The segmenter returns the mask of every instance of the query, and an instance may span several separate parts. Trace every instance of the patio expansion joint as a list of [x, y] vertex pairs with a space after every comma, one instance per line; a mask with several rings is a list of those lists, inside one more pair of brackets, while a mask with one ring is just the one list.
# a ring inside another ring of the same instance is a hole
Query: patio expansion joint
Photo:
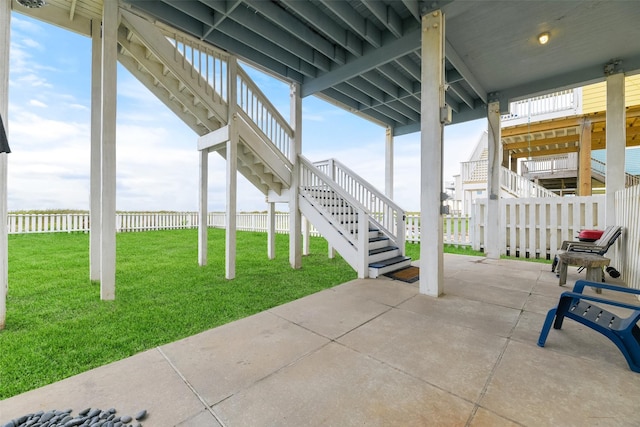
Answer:
[[[512, 336], [525, 311], [522, 307], [516, 321], [507, 335], [503, 346], [491, 370], [479, 395], [474, 403], [474, 406], [468, 419], [465, 427], [469, 427], [475, 416], [478, 410], [481, 406], [480, 403], [486, 394], [490, 384], [492, 382], [497, 370], [501, 363], [507, 348], [512, 340]], [[508, 420], [518, 425], [522, 425], [514, 420]], [[505, 418], [505, 416], [497, 413], [500, 417]], [[483, 409], [493, 412], [489, 409], [483, 407]], [[529, 292], [529, 298], [533, 293]]]
[[200, 395], [190, 382], [186, 378], [179, 370], [177, 367], [170, 359], [162, 350], [161, 347], [156, 347], [157, 350], [167, 362], [174, 371], [181, 379], [184, 383], [192, 392], [203, 405], [207, 410], [222, 427], [226, 427], [225, 423], [218, 416], [213, 409], [206, 401], [204, 397]]

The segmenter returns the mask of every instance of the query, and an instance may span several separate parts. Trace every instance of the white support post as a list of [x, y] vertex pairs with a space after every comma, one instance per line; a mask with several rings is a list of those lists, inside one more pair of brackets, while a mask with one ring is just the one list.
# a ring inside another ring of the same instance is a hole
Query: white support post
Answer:
[[388, 198], [393, 200], [394, 180], [394, 142], [393, 131], [391, 127], [387, 127], [386, 131], [385, 156], [385, 194]]
[[101, 261], [100, 274], [101, 300], [115, 300], [116, 244], [116, 111], [117, 87], [117, 34], [119, 9], [118, 2], [104, 2], [103, 9], [102, 70], [102, 102], [101, 171], [101, 246], [100, 255]]
[[[358, 209], [357, 213], [358, 215], [358, 223], [357, 227], [358, 231], [358, 243], [357, 241], [358, 249], [358, 278], [369, 278], [369, 268], [368, 264], [369, 254], [369, 222], [367, 213], [362, 209]], [[365, 220], [361, 220], [363, 217]]]
[[625, 189], [625, 156], [626, 138], [625, 83], [625, 77], [624, 73], [620, 72], [607, 76], [606, 81], [606, 181], [605, 185], [606, 189], [606, 211], [605, 222], [607, 226], [616, 225], [615, 192]]
[[101, 160], [102, 104], [102, 45], [101, 22], [95, 19], [91, 21], [92, 41], [91, 72], [91, 125], [90, 148], [90, 216], [89, 222], [90, 230], [90, 280], [99, 282], [101, 275], [101, 244], [100, 240], [101, 234]]
[[294, 132], [294, 136], [291, 147], [290, 159], [293, 165], [292, 170], [292, 174], [289, 205], [290, 213], [289, 236], [290, 241], [289, 248], [289, 252], [290, 264], [292, 268], [297, 269], [301, 268], [301, 213], [299, 207], [299, 202], [300, 168], [299, 157], [301, 153], [302, 133], [302, 102], [300, 94], [301, 89], [299, 84], [293, 83], [290, 90], [290, 121]]
[[209, 153], [207, 149], [199, 151], [199, 200], [198, 223], [198, 262], [200, 266], [207, 265], [208, 257], [208, 161]]
[[267, 202], [267, 235], [268, 245], [267, 249], [268, 255], [268, 259], [275, 259], [276, 254], [275, 251], [276, 224], [275, 207], [275, 202]]
[[[0, 330], [5, 329], [6, 317], [6, 302], [8, 290], [8, 229], [7, 225], [8, 207], [8, 186], [7, 182], [8, 174], [8, 153], [0, 153]], [[10, 37], [11, 9], [11, 1], [4, 1], [0, 6], [0, 117], [2, 118], [7, 134], [8, 132], [8, 104]]]
[[420, 205], [421, 209], [420, 224], [420, 272], [419, 289], [420, 293], [436, 297], [442, 294], [444, 289], [443, 260], [443, 226], [441, 210], [443, 134], [443, 125], [441, 121], [441, 110], [444, 106], [444, 15], [438, 10], [422, 16], [422, 56], [421, 79], [422, 83], [421, 104], [421, 194]]
[[310, 232], [310, 224], [307, 218], [303, 216], [302, 219], [302, 255], [307, 257], [310, 253], [310, 244], [309, 240]]
[[225, 251], [226, 257], [225, 270], [227, 279], [235, 279], [236, 255], [237, 219], [237, 176], [238, 144], [239, 140], [238, 133], [238, 127], [235, 122], [237, 118], [236, 114], [237, 104], [237, 59], [233, 57], [229, 59], [228, 68], [228, 85], [229, 123], [230, 133], [226, 148], [226, 156], [227, 160], [226, 167], [227, 194], [226, 209], [227, 215]]
[[486, 256], [491, 259], [499, 259], [501, 254], [500, 245], [500, 238], [501, 234], [500, 225], [500, 169], [502, 164], [501, 159], [502, 154], [501, 143], [500, 112], [500, 106], [498, 101], [488, 103], [488, 179], [487, 188], [488, 192], [487, 215], [487, 224], [485, 238], [486, 245], [485, 250]]
[[[329, 159], [328, 166], [328, 174], [331, 179], [335, 181], [335, 163], [333, 159]], [[328, 258], [330, 259], [334, 259], [336, 253], [335, 249], [327, 239], [328, 247]]]

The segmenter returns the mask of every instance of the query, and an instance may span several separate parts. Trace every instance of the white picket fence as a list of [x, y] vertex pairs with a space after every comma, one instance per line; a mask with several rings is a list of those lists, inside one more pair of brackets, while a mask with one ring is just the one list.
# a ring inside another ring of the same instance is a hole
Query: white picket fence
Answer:
[[626, 189], [616, 193], [616, 220], [617, 224], [623, 226], [623, 233], [621, 238], [616, 246], [617, 252], [614, 261], [614, 265], [622, 274], [622, 279], [628, 286], [636, 289], [640, 289], [640, 184]]
[[[69, 214], [53, 213], [25, 214], [12, 213], [8, 214], [8, 234], [64, 232], [89, 232], [89, 213], [75, 213]], [[116, 232], [127, 232], [195, 228], [199, 225], [197, 212], [175, 212], [141, 213], [129, 212], [131, 213], [117, 213], [116, 224]], [[445, 243], [464, 245], [471, 245], [469, 230], [470, 218], [458, 214], [444, 216], [444, 226], [445, 232], [444, 239]], [[267, 213], [254, 212], [256, 213], [238, 213], [236, 221], [238, 230], [243, 231], [267, 232]], [[406, 242], [418, 243], [420, 238], [420, 217], [418, 213], [406, 215]], [[285, 212], [275, 213], [275, 227], [276, 233], [289, 233], [289, 214]], [[208, 227], [224, 228], [226, 223], [226, 214], [222, 212], [210, 212], [208, 216]], [[314, 227], [309, 225], [309, 233], [313, 236], [320, 236]]]
[[[535, 258], [550, 259], [564, 240], [574, 240], [582, 229], [605, 229], [605, 196], [598, 195], [589, 197], [576, 197], [500, 199], [500, 211], [502, 228], [501, 253], [520, 258]], [[608, 255], [612, 257], [612, 264], [621, 271], [623, 279], [630, 286], [640, 289], [640, 185], [616, 193], [616, 224], [622, 226], [624, 231], [622, 237]], [[63, 232], [89, 232], [89, 213], [57, 213], [26, 214], [9, 213], [8, 218], [8, 234]], [[470, 246], [476, 250], [484, 250], [486, 238], [487, 203], [485, 199], [476, 201], [471, 217], [456, 215], [443, 216], [444, 243]], [[137, 213], [117, 213], [116, 227], [118, 232], [131, 232], [153, 230], [194, 228], [198, 227], [198, 214], [193, 212]], [[237, 220], [237, 230], [267, 232], [267, 213], [253, 213], [238, 213]], [[406, 215], [406, 243], [420, 243], [420, 216], [416, 213]], [[208, 214], [208, 227], [225, 228], [226, 213], [213, 212]], [[289, 213], [276, 213], [276, 233], [289, 233]], [[317, 236], [317, 231], [309, 225], [309, 234]]]
[[[603, 230], [605, 226], [605, 196], [599, 195], [590, 197], [522, 198], [500, 199], [500, 221], [502, 225], [501, 242], [502, 254], [523, 258], [534, 258], [551, 259], [564, 240], [576, 240], [578, 233], [584, 229], [598, 229]], [[473, 223], [470, 228], [474, 234], [471, 236], [472, 248], [476, 250], [483, 250], [486, 239], [487, 209], [487, 199], [476, 200], [472, 213]]]

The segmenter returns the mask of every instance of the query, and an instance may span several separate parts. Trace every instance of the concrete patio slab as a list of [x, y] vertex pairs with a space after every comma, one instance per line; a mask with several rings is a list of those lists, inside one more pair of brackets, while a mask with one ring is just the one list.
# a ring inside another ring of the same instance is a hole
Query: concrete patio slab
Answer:
[[156, 348], [120, 361], [106, 365], [47, 386], [4, 400], [0, 402], [0, 424], [23, 415], [39, 411], [74, 409], [74, 414], [88, 407], [104, 409], [115, 408], [118, 415], [128, 415], [133, 416], [143, 409], [149, 411], [145, 425], [180, 425], [188, 421], [194, 414], [203, 412], [206, 407]]
[[387, 365], [336, 343], [332, 343], [324, 348], [215, 406], [214, 410], [218, 413], [225, 424], [240, 426], [326, 426], [391, 426], [441, 426], [464, 425], [473, 408], [472, 404]]
[[469, 424], [469, 427], [517, 427], [522, 425], [502, 417], [494, 413], [483, 408], [478, 408], [471, 421]]
[[[86, 407], [117, 408], [121, 414], [147, 409], [150, 413], [143, 426], [222, 427], [242, 426], [411, 425], [482, 427], [487, 426], [636, 426], [640, 417], [637, 398], [640, 394], [640, 375], [632, 372], [615, 346], [601, 335], [568, 319], [560, 331], [551, 330], [545, 349], [535, 345], [547, 311], [557, 303], [558, 296], [584, 275], [571, 270], [567, 287], [560, 287], [548, 264], [447, 255], [445, 259], [445, 296], [434, 298], [418, 294], [418, 285], [387, 279], [358, 279], [258, 314], [137, 355], [0, 402], [0, 423], [33, 411], [72, 408], [76, 412]], [[635, 297], [626, 295], [620, 299], [637, 304]], [[610, 298], [614, 294], [604, 290], [603, 296]]]
[[359, 279], [334, 287], [332, 291], [360, 299], [365, 298], [378, 303], [393, 307], [415, 296], [417, 292], [418, 287], [417, 283], [410, 284], [403, 282], [390, 279], [383, 276], [377, 280], [373, 281], [366, 279]]
[[208, 405], [215, 404], [313, 351], [327, 344], [329, 340], [268, 312], [264, 312], [161, 347], [160, 349], [189, 384]]
[[480, 395], [506, 343], [506, 339], [490, 334], [486, 334], [474, 329], [442, 323], [435, 327], [432, 319], [417, 314], [396, 309], [386, 313], [341, 338], [338, 342], [359, 351], [437, 387], [470, 401], [475, 401]]
[[[445, 294], [459, 296], [473, 300], [480, 301], [520, 310], [522, 309], [529, 295], [529, 291], [525, 291], [517, 289], [507, 289], [503, 287], [497, 287], [492, 285], [492, 279], [479, 274], [476, 272], [469, 272], [462, 278], [457, 276], [453, 279], [445, 279]], [[513, 282], [516, 283], [519, 281], [514, 279]], [[472, 276], [476, 279], [471, 281]]]
[[[346, 333], [388, 310], [390, 306], [369, 299], [355, 296], [329, 289], [289, 303], [273, 308], [270, 312], [327, 338], [334, 339]], [[395, 284], [391, 285], [395, 289]]]
[[621, 367], [604, 362], [575, 357], [527, 344], [510, 341], [492, 380], [480, 405], [504, 417], [528, 426], [637, 426], [640, 419], [640, 406], [631, 403], [640, 393], [640, 376]]
[[446, 318], [446, 323], [469, 328], [503, 337], [508, 337], [517, 322], [520, 310], [466, 298], [459, 296], [446, 294], [438, 299], [428, 298], [413, 298], [399, 305], [401, 309], [420, 314], [430, 320], [431, 324], [439, 324]]

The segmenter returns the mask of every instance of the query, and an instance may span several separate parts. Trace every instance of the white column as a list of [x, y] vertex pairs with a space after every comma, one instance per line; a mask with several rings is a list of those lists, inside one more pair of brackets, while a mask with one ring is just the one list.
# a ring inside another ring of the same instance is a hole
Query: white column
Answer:
[[310, 235], [310, 223], [306, 217], [302, 216], [302, 255], [307, 256], [310, 252], [310, 243], [309, 239]]
[[225, 247], [226, 261], [225, 266], [227, 280], [235, 278], [236, 257], [237, 217], [237, 180], [238, 132], [238, 128], [235, 122], [236, 118], [237, 98], [237, 62], [236, 58], [230, 58], [228, 68], [228, 80], [229, 88], [228, 92], [229, 106], [229, 126], [230, 130], [226, 148], [226, 155], [227, 159], [226, 166], [227, 195], [226, 208], [227, 218]]
[[102, 71], [102, 134], [101, 149], [102, 153], [101, 178], [101, 244], [100, 257], [101, 261], [100, 274], [101, 300], [115, 300], [116, 231], [116, 111], [117, 89], [117, 33], [119, 8], [117, 2], [104, 2], [103, 8]]
[[208, 161], [209, 153], [207, 149], [199, 150], [199, 200], [198, 223], [198, 262], [201, 267], [207, 264], [208, 256], [208, 172]]
[[500, 238], [501, 234], [500, 225], [500, 173], [502, 152], [501, 145], [500, 110], [499, 102], [489, 102], [488, 107], [488, 174], [487, 191], [488, 195], [487, 214], [487, 224], [485, 238], [486, 245], [485, 250], [486, 256], [491, 259], [499, 259], [501, 251], [500, 248]]
[[[8, 289], [8, 232], [7, 223], [8, 209], [7, 205], [8, 201], [8, 187], [7, 183], [8, 173], [8, 153], [0, 153], [0, 330], [4, 329], [6, 320], [6, 300]], [[11, 9], [11, 1], [6, 1], [0, 4], [0, 112], [7, 134], [8, 132], [8, 111], [9, 69], [10, 37]]]
[[[328, 170], [328, 174], [331, 179], [335, 181], [335, 163], [333, 159], [329, 159]], [[336, 251], [335, 249], [327, 239], [328, 247], [328, 258], [330, 259], [334, 259], [335, 257]]]
[[267, 249], [268, 253], [268, 259], [275, 259], [275, 248], [276, 226], [275, 207], [275, 203], [271, 202], [267, 202], [267, 223], [268, 245]]
[[607, 76], [606, 81], [606, 86], [607, 90], [606, 97], [606, 190], [606, 213], [605, 222], [607, 226], [612, 225], [616, 225], [615, 196], [616, 192], [625, 188], [625, 158], [626, 136], [625, 127], [626, 123], [625, 100], [625, 74], [621, 72]]
[[292, 268], [297, 269], [301, 267], [301, 216], [298, 198], [299, 194], [300, 174], [299, 155], [301, 154], [302, 130], [302, 101], [300, 95], [300, 85], [296, 83], [291, 84], [290, 95], [290, 122], [294, 130], [294, 137], [291, 146], [290, 160], [293, 164], [289, 206], [290, 212], [289, 239], [290, 237], [289, 252], [290, 264]]
[[441, 212], [442, 174], [443, 128], [440, 118], [440, 111], [444, 105], [444, 17], [439, 9], [422, 17], [422, 56], [421, 79], [422, 83], [421, 106], [421, 195], [420, 275], [419, 288], [420, 293], [439, 297], [443, 292], [443, 226]]
[[393, 131], [391, 127], [387, 127], [386, 131], [385, 152], [385, 195], [391, 199], [393, 199], [394, 181], [394, 144]]
[[92, 36], [91, 79], [91, 120], [90, 167], [90, 280], [95, 281], [100, 280], [101, 275], [100, 271], [101, 259], [100, 253], [101, 247], [100, 239], [101, 233], [101, 139], [102, 125], [101, 127], [102, 112], [102, 49], [101, 22], [97, 20], [92, 20], [91, 28]]

